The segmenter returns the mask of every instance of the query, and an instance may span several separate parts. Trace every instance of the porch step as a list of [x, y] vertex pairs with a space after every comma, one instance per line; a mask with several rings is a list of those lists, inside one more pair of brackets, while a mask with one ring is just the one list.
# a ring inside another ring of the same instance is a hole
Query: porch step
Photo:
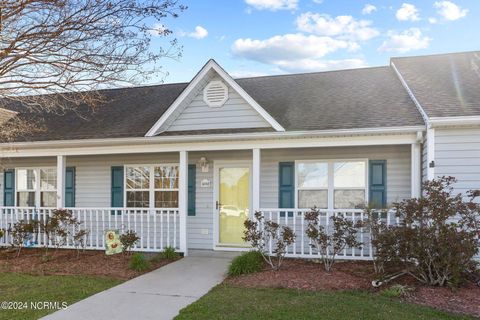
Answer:
[[227, 259], [231, 259], [241, 254], [243, 252], [229, 251], [222, 251], [206, 250], [194, 249], [196, 250], [189, 249], [188, 251], [188, 255], [192, 257], [207, 257], [214, 258]]

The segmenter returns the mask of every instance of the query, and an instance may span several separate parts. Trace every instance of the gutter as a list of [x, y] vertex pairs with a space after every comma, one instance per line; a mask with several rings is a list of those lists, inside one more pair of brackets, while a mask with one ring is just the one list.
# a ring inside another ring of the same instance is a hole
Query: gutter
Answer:
[[480, 125], [480, 116], [460, 116], [456, 117], [431, 117], [430, 120], [430, 126], [433, 127], [437, 127], [460, 126], [471, 126]]
[[188, 135], [143, 137], [127, 138], [84, 139], [66, 140], [42, 141], [7, 143], [0, 143], [0, 149], [5, 148], [31, 148], [36, 149], [56, 147], [65, 147], [63, 148], [76, 147], [107, 146], [136, 145], [146, 145], [162, 143], [167, 144], [186, 142], [230, 141], [269, 139], [273, 140], [278, 139], [304, 138], [325, 137], [339, 137], [350, 136], [373, 135], [400, 134], [406, 134], [426, 131], [426, 126], [419, 125], [417, 126], [389, 127], [352, 129], [328, 130], [295, 131], [281, 132], [265, 132], [220, 134]]

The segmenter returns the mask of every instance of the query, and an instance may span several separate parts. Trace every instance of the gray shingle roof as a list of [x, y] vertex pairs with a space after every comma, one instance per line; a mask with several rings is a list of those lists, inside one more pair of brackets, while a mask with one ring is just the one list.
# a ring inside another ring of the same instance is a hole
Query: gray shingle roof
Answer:
[[399, 58], [392, 58], [392, 61], [399, 71], [414, 95], [429, 117], [474, 116], [480, 115], [480, 51], [470, 52]]
[[[424, 125], [421, 116], [393, 71], [390, 67], [377, 67], [360, 69], [302, 74], [237, 79], [238, 84], [248, 93], [288, 131], [309, 130], [324, 130]], [[135, 88], [105, 90], [104, 94], [108, 101], [105, 105], [98, 107], [93, 115], [89, 115], [87, 106], [81, 106], [75, 112], [68, 112], [63, 115], [48, 114], [43, 116], [45, 132], [19, 138], [19, 140], [58, 140], [104, 138], [141, 137], [149, 130], [188, 84], [179, 83]], [[24, 111], [21, 105], [9, 105], [10, 109], [22, 111], [21, 116], [30, 121], [36, 121], [40, 116]], [[201, 131], [194, 134], [219, 133]]]
[[417, 109], [394, 72], [390, 67], [369, 68], [313, 73], [239, 79], [237, 81], [250, 95], [288, 131], [305, 130], [322, 130], [387, 127], [422, 125], [423, 121]]

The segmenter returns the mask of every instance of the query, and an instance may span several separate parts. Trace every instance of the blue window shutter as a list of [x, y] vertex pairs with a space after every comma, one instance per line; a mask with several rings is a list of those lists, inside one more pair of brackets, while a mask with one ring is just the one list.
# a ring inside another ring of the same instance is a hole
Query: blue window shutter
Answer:
[[369, 203], [372, 207], [377, 208], [386, 208], [386, 187], [387, 179], [386, 164], [386, 160], [369, 160]]
[[71, 207], [75, 207], [75, 167], [68, 167], [66, 168], [65, 181], [65, 207], [69, 208]]
[[[295, 206], [294, 202], [295, 182], [295, 166], [294, 162], [279, 162], [279, 191], [278, 195], [279, 199], [279, 208], [294, 208]], [[289, 217], [293, 217], [293, 212], [289, 212], [288, 215]], [[281, 216], [284, 217], [285, 213], [281, 211]]]
[[[123, 207], [124, 202], [123, 198], [124, 190], [124, 166], [113, 166], [111, 169], [111, 207]], [[116, 213], [112, 211], [112, 215]]]
[[188, 216], [195, 216], [196, 214], [195, 209], [196, 211], [196, 202], [195, 204], [196, 196], [196, 165], [191, 163], [188, 167]]
[[9, 169], [4, 171], [4, 206], [15, 206], [15, 170], [11, 169]]

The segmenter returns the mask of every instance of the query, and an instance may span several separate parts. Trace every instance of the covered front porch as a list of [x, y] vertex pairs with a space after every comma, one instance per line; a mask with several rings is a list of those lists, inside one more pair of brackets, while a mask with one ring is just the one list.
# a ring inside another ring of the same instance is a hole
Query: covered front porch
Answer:
[[[262, 211], [266, 218], [294, 228], [297, 235], [296, 242], [289, 249], [289, 256], [310, 257], [317, 255], [309, 245], [305, 232], [304, 214], [314, 205], [321, 209], [322, 223], [327, 224], [330, 216], [340, 213], [355, 221], [363, 219], [363, 212], [355, 208], [355, 204], [369, 202], [376, 191], [372, 182], [372, 168], [386, 170], [379, 185], [384, 204], [419, 195], [421, 180], [421, 137], [413, 131], [384, 135], [321, 136], [305, 138], [292, 137], [288, 139], [224, 141], [170, 144], [134, 145], [115, 149], [115, 146], [94, 149], [65, 147], [41, 152], [37, 150], [19, 150], [16, 156], [8, 157], [5, 166], [0, 225], [7, 233], [0, 241], [4, 245], [9, 245], [11, 238], [9, 233], [15, 221], [34, 219], [45, 221], [54, 209], [67, 207], [89, 232], [85, 239], [87, 249], [105, 249], [104, 235], [106, 230], [134, 230], [141, 238], [133, 250], [140, 251], [160, 251], [169, 246], [187, 255], [189, 249], [224, 250], [246, 250], [241, 238], [245, 217], [252, 217], [255, 211]], [[344, 254], [348, 259], [370, 259], [369, 235], [363, 232], [358, 235], [366, 245], [360, 250], [347, 249]], [[33, 235], [37, 246], [50, 245], [44, 234], [38, 232]], [[349, 167], [351, 172], [337, 176], [338, 166]], [[28, 186], [28, 173], [18, 170], [29, 170], [35, 185]], [[396, 223], [392, 213], [385, 218], [388, 223]], [[74, 243], [68, 243], [62, 247], [72, 248]], [[26, 178], [25, 183], [18, 178], [23, 174]], [[16, 177], [9, 182], [8, 174]], [[372, 167], [376, 162], [384, 166]], [[342, 176], [343, 183], [336, 185]], [[358, 176], [349, 176], [353, 171]]]

